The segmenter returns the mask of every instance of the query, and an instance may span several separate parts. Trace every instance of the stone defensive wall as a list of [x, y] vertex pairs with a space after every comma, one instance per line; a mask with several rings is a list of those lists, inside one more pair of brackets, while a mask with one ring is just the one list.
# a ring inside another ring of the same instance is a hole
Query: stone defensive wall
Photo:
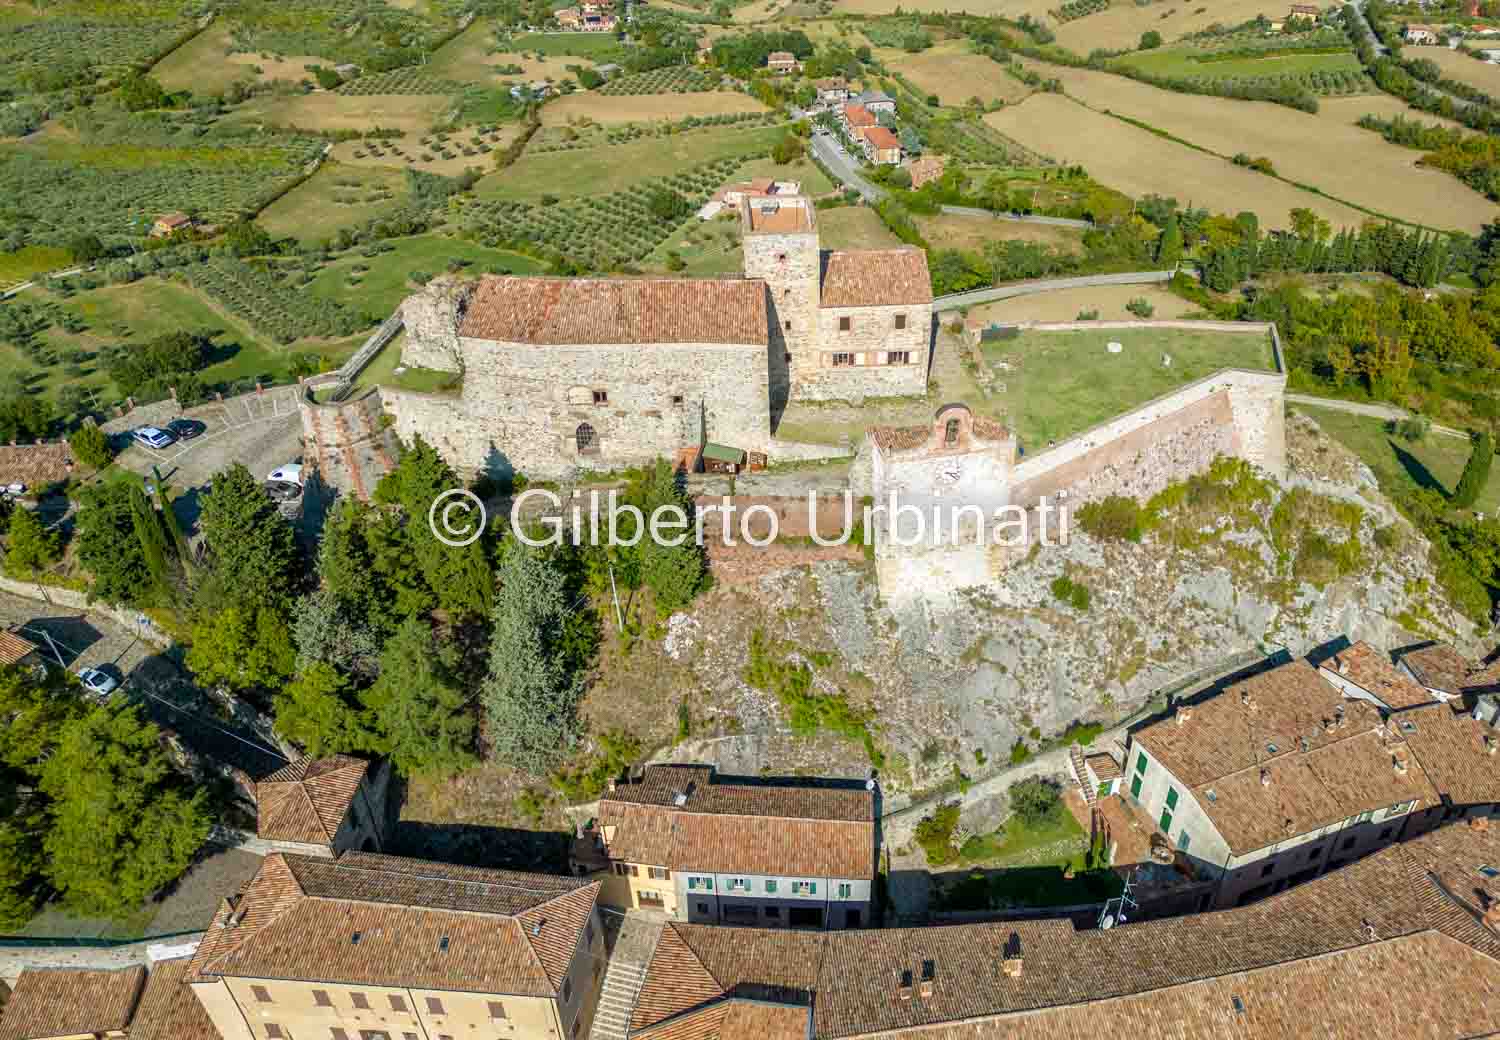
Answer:
[[1282, 479], [1286, 468], [1284, 408], [1285, 370], [1277, 331], [1272, 323], [1142, 322], [1033, 323], [1024, 327], [1042, 330], [1165, 328], [1219, 331], [1271, 337], [1276, 372], [1227, 368], [1170, 392], [1016, 463], [1010, 502], [1030, 509], [1044, 496], [1077, 502], [1118, 495], [1145, 499], [1176, 480], [1204, 471], [1218, 454], [1242, 458]]
[[383, 409], [380, 391], [376, 387], [359, 392], [342, 401], [319, 402], [315, 397], [318, 390], [340, 385], [340, 378], [337, 374], [308, 381], [299, 400], [299, 409], [302, 425], [305, 464], [316, 468], [322, 483], [368, 501], [380, 478], [393, 469], [399, 455], [399, 449]]

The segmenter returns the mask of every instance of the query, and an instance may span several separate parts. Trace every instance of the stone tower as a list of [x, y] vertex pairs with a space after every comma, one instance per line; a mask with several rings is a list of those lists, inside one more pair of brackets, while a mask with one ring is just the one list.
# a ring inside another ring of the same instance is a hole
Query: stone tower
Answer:
[[805, 195], [780, 198], [762, 197], [742, 199], [740, 206], [743, 241], [744, 272], [747, 278], [763, 279], [768, 285], [770, 321], [770, 384], [773, 422], [802, 374], [816, 372], [821, 263], [815, 207]]
[[401, 305], [402, 320], [406, 331], [406, 338], [402, 351], [402, 364], [412, 366], [456, 372], [461, 369], [458, 329], [466, 309], [472, 286], [456, 278], [444, 275], [433, 279], [418, 292], [406, 298]]

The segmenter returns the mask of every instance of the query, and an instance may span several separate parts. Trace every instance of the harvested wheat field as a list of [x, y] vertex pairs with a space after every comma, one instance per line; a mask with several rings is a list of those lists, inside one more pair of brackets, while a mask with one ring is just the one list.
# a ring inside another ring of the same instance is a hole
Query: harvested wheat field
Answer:
[[1206, 206], [1213, 211], [1232, 214], [1248, 209], [1256, 212], [1265, 228], [1286, 228], [1290, 209], [1305, 207], [1328, 219], [1335, 226], [1358, 226], [1367, 216], [1360, 211], [1157, 136], [1056, 94], [1036, 94], [1023, 102], [985, 116], [985, 122], [1030, 149], [1066, 163], [1079, 163], [1104, 184], [1135, 197], [1153, 193], [1178, 199], [1184, 205]]
[[151, 73], [168, 91], [189, 90], [206, 94], [224, 89], [237, 80], [245, 82], [284, 80], [294, 82], [313, 78], [308, 65], [331, 65], [328, 59], [315, 56], [265, 56], [255, 53], [225, 53], [230, 47], [230, 29], [221, 23], [206, 30], [169, 54], [152, 68]]
[[1024, 321], [1074, 321], [1083, 312], [1097, 309], [1099, 320], [1131, 320], [1138, 317], [1125, 309], [1132, 299], [1143, 298], [1154, 307], [1153, 319], [1168, 319], [1181, 317], [1196, 309], [1189, 302], [1164, 289], [1151, 285], [1119, 285], [1087, 288], [1067, 289], [1031, 294], [969, 308], [967, 314], [968, 321], [1006, 323]]
[[424, 133], [453, 105], [452, 99], [435, 95], [400, 95], [352, 96], [321, 92], [304, 95], [262, 95], [233, 110], [223, 121], [235, 123], [264, 123], [315, 130], [370, 130], [378, 127]]
[[1393, 96], [1384, 94], [1374, 94], [1319, 99], [1319, 116], [1355, 126], [1359, 119], [1367, 114], [1384, 119], [1391, 119], [1398, 115], [1408, 119], [1414, 119], [1426, 125], [1440, 125], [1447, 128], [1463, 128], [1461, 123], [1411, 109], [1405, 102]]
[[1080, 252], [1082, 232], [1072, 228], [1032, 224], [982, 217], [939, 213], [914, 217], [923, 238], [935, 249], [952, 248], [970, 251], [980, 250], [988, 242], [1011, 240], [1046, 244], [1071, 252]]
[[[1243, 151], [1253, 157], [1269, 157], [1280, 176], [1315, 187], [1341, 199], [1375, 211], [1441, 229], [1475, 232], [1495, 216], [1495, 204], [1441, 171], [1418, 167], [1421, 152], [1397, 146], [1330, 113], [1309, 114], [1272, 104], [1176, 93], [1107, 73], [1028, 62], [1030, 67], [1061, 80], [1067, 93], [1096, 108], [1126, 115], [1226, 157]], [[1070, 156], [1095, 167], [1099, 160], [1083, 153]]]
[[1203, 0], [1188, 2], [1170, 0], [1139, 6], [1132, 0], [1114, 0], [1112, 6], [1103, 11], [1058, 25], [1051, 17], [1047, 21], [1056, 28], [1057, 43], [1080, 54], [1086, 54], [1097, 47], [1115, 50], [1136, 48], [1144, 31], [1155, 29], [1168, 43], [1217, 23], [1227, 26], [1237, 25], [1263, 14], [1274, 19], [1285, 17], [1287, 4], [1264, 0], [1222, 0], [1211, 4]]
[[1460, 52], [1443, 47], [1410, 47], [1403, 52], [1406, 58], [1426, 58], [1435, 62], [1442, 70], [1446, 77], [1468, 85], [1495, 97], [1500, 97], [1500, 65], [1494, 65], [1468, 56]]
[[882, 61], [930, 94], [936, 94], [948, 103], [957, 103], [976, 96], [987, 105], [997, 100], [1008, 103], [1020, 100], [1031, 92], [1029, 87], [1005, 71], [1001, 65], [987, 57], [969, 51], [966, 43], [954, 40], [915, 54], [883, 49], [878, 53]]
[[602, 95], [595, 93], [573, 93], [541, 107], [542, 123], [547, 126], [564, 125], [583, 116], [604, 124], [649, 121], [659, 119], [676, 121], [689, 116], [698, 116], [767, 111], [766, 106], [744, 93], [715, 92], [649, 94], [645, 95]]
[[1029, 14], [1037, 18], [1045, 18], [1050, 25], [1056, 22], [1047, 12], [1058, 5], [1057, 0], [836, 0], [835, 14], [881, 15], [894, 13], [899, 7], [902, 12], [962, 12], [988, 16], [1002, 16], [1013, 20], [1023, 14]]

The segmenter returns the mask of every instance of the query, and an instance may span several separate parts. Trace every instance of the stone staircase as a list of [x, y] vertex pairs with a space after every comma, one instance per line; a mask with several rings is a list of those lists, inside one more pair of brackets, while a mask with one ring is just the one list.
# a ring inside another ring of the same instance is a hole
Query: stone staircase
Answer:
[[644, 983], [649, 963], [663, 928], [662, 923], [628, 914], [614, 945], [589, 1036], [590, 1040], [626, 1040], [630, 1021], [637, 999]]
[[1079, 787], [1086, 804], [1090, 810], [1095, 809], [1097, 800], [1097, 792], [1094, 785], [1089, 780], [1085, 757], [1082, 747], [1075, 743], [1069, 748], [1069, 764], [1075, 780]]

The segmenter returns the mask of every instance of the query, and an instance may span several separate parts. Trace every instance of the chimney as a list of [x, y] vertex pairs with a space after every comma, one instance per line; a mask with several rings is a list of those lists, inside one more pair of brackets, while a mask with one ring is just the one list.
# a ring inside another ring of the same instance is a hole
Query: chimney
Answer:
[[1176, 709], [1175, 720], [1177, 725], [1182, 726], [1191, 719], [1193, 713], [1191, 707], [1180, 706]]
[[1019, 957], [1009, 958], [1003, 961], [1003, 971], [1005, 976], [1012, 978], [1021, 978], [1023, 971], [1023, 958]]
[[1241, 704], [1248, 708], [1254, 708], [1253, 700], [1249, 691], [1250, 690], [1241, 690], [1240, 695]]
[[1269, 787], [1271, 784], [1271, 775], [1268, 769], [1260, 769], [1260, 781], [1262, 786]]
[[607, 792], [612, 794], [616, 791], [617, 783], [616, 779], [612, 778], [607, 782]]
[[1484, 833], [1488, 831], [1489, 827], [1489, 818], [1485, 816], [1478, 816], [1468, 819], [1468, 825], [1472, 831]]
[[1405, 748], [1401, 747], [1396, 750], [1393, 754], [1393, 765], [1394, 771], [1397, 776], [1405, 776], [1408, 772], [1408, 754]]
[[1495, 756], [1500, 749], [1500, 741], [1497, 741], [1493, 736], [1485, 735], [1484, 739], [1485, 749], [1488, 756]]
[[1492, 899], [1490, 905], [1483, 918], [1485, 925], [1495, 932], [1500, 932], [1500, 899]]

